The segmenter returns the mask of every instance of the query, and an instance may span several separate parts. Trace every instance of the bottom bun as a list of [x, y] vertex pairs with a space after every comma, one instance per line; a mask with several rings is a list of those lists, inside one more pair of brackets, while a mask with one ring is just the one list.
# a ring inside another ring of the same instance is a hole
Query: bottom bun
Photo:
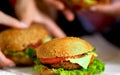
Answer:
[[15, 62], [17, 66], [31, 66], [35, 63], [34, 62], [31, 58], [26, 56], [27, 57], [14, 56], [12, 56], [9, 58]]
[[[61, 75], [59, 73], [55, 73], [52, 71], [53, 70], [46, 67], [43, 67], [42, 70], [39, 71], [39, 75]], [[88, 73], [85, 75], [90, 75]]]
[[55, 73], [52, 71], [53, 70], [46, 67], [43, 67], [42, 70], [39, 71], [39, 74], [42, 75], [61, 75], [56, 73]]

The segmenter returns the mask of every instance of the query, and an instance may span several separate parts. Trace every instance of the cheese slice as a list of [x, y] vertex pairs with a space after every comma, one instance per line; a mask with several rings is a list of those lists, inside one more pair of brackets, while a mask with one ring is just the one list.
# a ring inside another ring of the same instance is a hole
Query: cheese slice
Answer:
[[93, 53], [91, 53], [81, 58], [76, 58], [74, 59], [70, 58], [65, 60], [68, 60], [72, 63], [77, 63], [78, 64], [85, 69], [87, 69], [88, 66], [91, 60]]

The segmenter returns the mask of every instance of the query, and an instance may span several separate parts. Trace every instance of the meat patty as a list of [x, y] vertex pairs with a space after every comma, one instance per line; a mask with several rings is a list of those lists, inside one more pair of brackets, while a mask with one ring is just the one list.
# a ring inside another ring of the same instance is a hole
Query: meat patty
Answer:
[[[52, 64], [51, 67], [54, 68], [58, 69], [59, 68], [63, 68], [67, 70], [72, 70], [77, 69], [82, 67], [76, 63], [72, 63], [68, 61], [63, 61], [65, 62], [55, 63], [57, 64]], [[90, 66], [92, 64], [94, 60], [94, 56], [93, 55], [89, 64]]]
[[65, 62], [61, 62], [56, 64], [52, 64], [51, 67], [54, 68], [58, 69], [59, 68], [63, 68], [67, 70], [71, 70], [81, 68], [81, 66], [75, 63], [72, 63], [68, 61], [63, 61]]

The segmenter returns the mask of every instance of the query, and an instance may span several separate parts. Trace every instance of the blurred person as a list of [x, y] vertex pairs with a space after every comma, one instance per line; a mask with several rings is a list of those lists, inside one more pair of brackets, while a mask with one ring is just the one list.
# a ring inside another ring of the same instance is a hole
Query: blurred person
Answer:
[[117, 0], [113, 0], [113, 3], [106, 5], [99, 5], [91, 7], [91, 10], [95, 12], [98, 12], [108, 14], [116, 17], [116, 19], [113, 25], [112, 24], [112, 28], [111, 26], [110, 28], [103, 31], [100, 33], [102, 34], [104, 38], [113, 44], [118, 47], [120, 47], [120, 38], [119, 40], [120, 36], [119, 37], [120, 33], [119, 35], [120, 29], [120, 1], [119, 0], [115, 1]]
[[[10, 0], [12, 4], [14, 5], [12, 7], [9, 1], [9, 0], [2, 0], [4, 1], [0, 2], [0, 26], [1, 24], [0, 28], [0, 32], [1, 31], [10, 27], [18, 28], [19, 29], [24, 28], [28, 28], [32, 22], [43, 23], [43, 24], [50, 34], [54, 37], [64, 37], [66, 36], [64, 32], [48, 17], [44, 14], [38, 11], [38, 10], [34, 2], [34, 0], [16, 0], [15, 6], [14, 4], [14, 0]], [[5, 66], [10, 67], [15, 66], [15, 63], [4, 56], [2, 52], [1, 51], [0, 49], [0, 68], [7, 67]]]
[[[54, 5], [53, 6], [58, 9], [58, 16], [57, 22], [58, 24], [68, 36], [78, 36], [87, 35], [85, 34], [89, 35], [99, 31], [104, 30], [104, 28], [106, 28], [110, 26], [111, 26], [112, 22], [113, 23], [115, 19], [116, 18], [110, 15], [107, 15], [103, 13], [94, 12], [87, 10], [86, 9], [81, 11], [81, 12], [72, 11], [68, 8], [61, 2], [58, 0], [43, 0], [50, 5]], [[62, 11], [62, 13], [60, 12], [59, 11]], [[66, 16], [63, 16], [64, 15]]]
[[[114, 1], [109, 4], [105, 5], [97, 5], [92, 7], [88, 10], [84, 10], [79, 13], [75, 11], [70, 11], [70, 9], [68, 8], [66, 8], [66, 6], [58, 0], [45, 0], [45, 2], [53, 6], [58, 9], [58, 10], [62, 12], [62, 15], [61, 12], [58, 16], [58, 18], [57, 22], [68, 36], [77, 36], [90, 35], [98, 32], [99, 33], [103, 35], [103, 37], [104, 37], [110, 42], [116, 46], [120, 47], [120, 42], [119, 38], [120, 38], [118, 35], [120, 34], [118, 33], [120, 30], [120, 19], [117, 17], [120, 17], [120, 1]], [[65, 17], [63, 16], [64, 14], [65, 16]]]

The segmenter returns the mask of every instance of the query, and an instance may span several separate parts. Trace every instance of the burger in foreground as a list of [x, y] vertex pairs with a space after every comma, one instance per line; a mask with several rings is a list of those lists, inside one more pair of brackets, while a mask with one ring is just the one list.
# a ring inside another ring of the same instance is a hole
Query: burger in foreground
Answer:
[[59, 0], [62, 1], [64, 3], [65, 3], [66, 6], [74, 10], [84, 8], [88, 8], [94, 5], [99, 4], [107, 4], [111, 1], [109, 0]]
[[52, 40], [45, 43], [40, 46], [39, 50], [35, 51], [37, 52], [37, 56], [39, 60], [40, 64], [39, 62], [34, 68], [34, 70], [39, 70], [40, 75], [92, 75], [103, 72], [105, 67], [104, 63], [98, 60], [97, 55], [95, 52], [95, 49], [91, 44], [84, 40], [76, 37], [66, 37], [64, 38], [57, 38]]
[[16, 63], [16, 65], [21, 66], [30, 66], [34, 64], [34, 60], [36, 57], [35, 50], [43, 43], [48, 40], [49, 40], [49, 36], [47, 32], [44, 28], [44, 27], [41, 26], [37, 24], [33, 24], [27, 29], [8, 29], [0, 33], [0, 47], [2, 51], [5, 55]]

